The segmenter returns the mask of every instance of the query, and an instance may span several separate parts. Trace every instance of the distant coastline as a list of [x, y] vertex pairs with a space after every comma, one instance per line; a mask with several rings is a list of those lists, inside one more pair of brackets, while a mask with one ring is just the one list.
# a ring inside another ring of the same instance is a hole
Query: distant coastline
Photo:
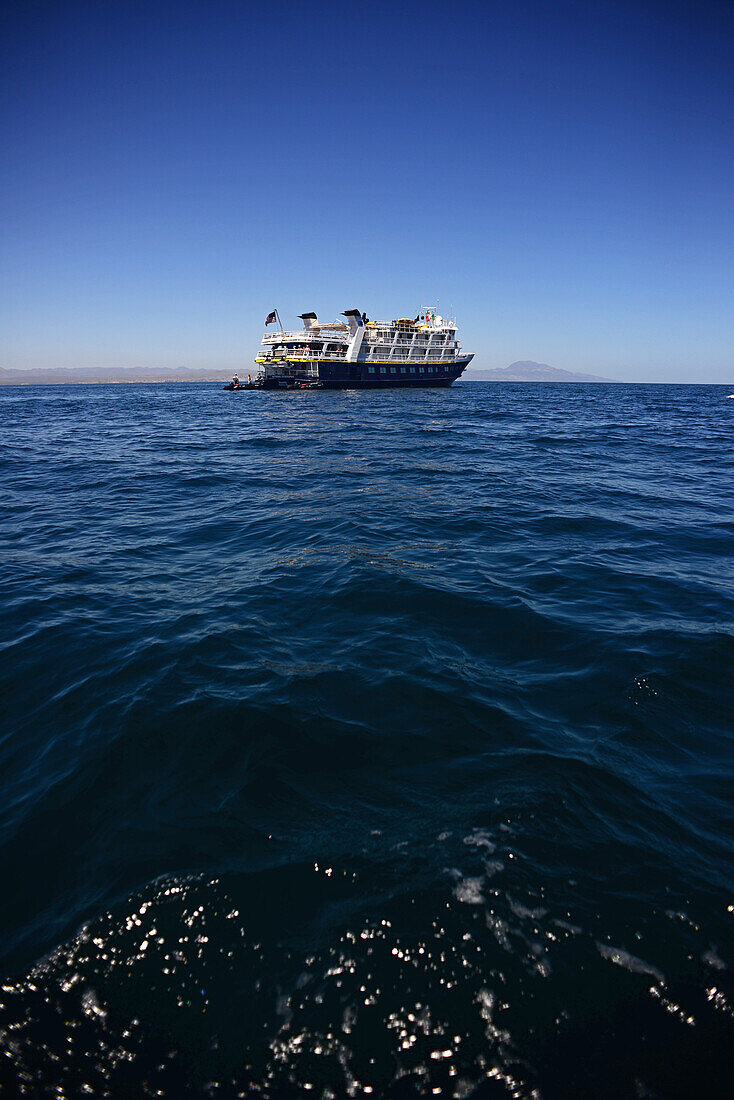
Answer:
[[[0, 385], [11, 386], [26, 385], [105, 384], [184, 382], [228, 382], [233, 372], [220, 369], [196, 369], [181, 367], [171, 369], [149, 368], [66, 368], [12, 369], [0, 368]], [[611, 382], [615, 380], [593, 375], [568, 371], [529, 361], [518, 361], [507, 367], [488, 370], [469, 369], [459, 381], [526, 381], [559, 382]], [[244, 378], [249, 373], [255, 374], [255, 368], [246, 369], [240, 366], [239, 372]]]
[[[104, 384], [182, 382], [208, 381], [213, 382], [229, 381], [234, 371], [228, 370], [200, 370], [185, 368], [177, 368], [166, 370], [151, 368], [81, 368], [76, 370], [65, 368], [14, 370], [0, 368], [0, 385], [12, 386], [25, 385]], [[239, 372], [246, 378], [248, 371], [241, 367]], [[255, 369], [251, 367], [251, 373], [255, 374]]]
[[[0, 368], [0, 386], [14, 387], [43, 385], [144, 384], [201, 382], [222, 383], [231, 379], [234, 370], [207, 370], [181, 367], [168, 370], [152, 368], [84, 368], [12, 369]], [[505, 368], [487, 369], [468, 369], [457, 382], [523, 382], [633, 384], [629, 382], [584, 373], [568, 371], [529, 361], [518, 361]], [[643, 382], [638, 384], [705, 385], [730, 385], [734, 383]], [[237, 372], [246, 380], [248, 373], [256, 374], [256, 368], [247, 369], [240, 367]]]
[[518, 361], [505, 368], [499, 368], [487, 370], [468, 370], [462, 377], [462, 381], [531, 381], [554, 382], [581, 382], [608, 383], [616, 380], [590, 374], [569, 371], [552, 367], [546, 364], [529, 361]]

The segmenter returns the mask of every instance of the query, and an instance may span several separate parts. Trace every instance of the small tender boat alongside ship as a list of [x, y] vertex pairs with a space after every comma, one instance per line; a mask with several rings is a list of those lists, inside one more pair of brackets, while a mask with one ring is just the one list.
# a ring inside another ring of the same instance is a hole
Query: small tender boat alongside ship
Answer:
[[315, 313], [303, 313], [303, 330], [268, 332], [267, 325], [281, 322], [276, 310], [269, 314], [262, 342], [264, 349], [254, 361], [261, 368], [256, 378], [243, 382], [236, 376], [224, 389], [231, 390], [271, 389], [363, 389], [448, 386], [459, 377], [474, 356], [461, 348], [454, 319], [444, 320], [434, 308], [423, 308], [414, 319], [400, 318], [390, 321], [371, 321], [357, 309], [346, 310], [342, 315], [346, 319], [320, 324]]

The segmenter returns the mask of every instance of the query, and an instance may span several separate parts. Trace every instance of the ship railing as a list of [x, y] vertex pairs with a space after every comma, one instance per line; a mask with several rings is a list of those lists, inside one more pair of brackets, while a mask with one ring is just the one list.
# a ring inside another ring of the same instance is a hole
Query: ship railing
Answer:
[[411, 362], [420, 364], [426, 362], [452, 362], [463, 355], [462, 351], [451, 349], [450, 351], [444, 350], [429, 351], [427, 355], [423, 349], [413, 349], [412, 351], [398, 350], [393, 346], [387, 345], [383, 347], [377, 345], [374, 356], [366, 356], [367, 363], [373, 358], [377, 360], [386, 360], [400, 362]]
[[340, 346], [333, 350], [327, 352], [323, 350], [317, 350], [306, 344], [289, 347], [283, 350], [279, 350], [279, 345], [265, 347], [258, 351], [258, 357], [270, 357], [274, 356], [278, 358], [287, 357], [299, 357], [322, 358], [343, 357], [347, 351], [347, 345]]
[[[421, 364], [426, 363], [451, 363], [466, 356], [462, 349], [446, 349], [431, 351], [426, 354], [422, 348], [417, 350], [398, 349], [393, 345], [376, 345], [374, 356], [368, 355], [359, 359], [360, 363], [380, 362]], [[272, 363], [296, 362], [309, 360], [324, 361], [344, 360], [346, 355], [346, 347], [333, 351], [318, 351], [303, 346], [276, 353], [272, 350], [264, 350], [256, 355], [259, 367]]]
[[273, 349], [265, 349], [257, 354], [257, 359], [266, 362], [296, 359], [343, 359], [346, 354], [346, 346], [329, 352], [315, 350], [303, 345], [295, 348], [289, 348], [281, 352]]
[[262, 343], [279, 343], [285, 341], [318, 341], [329, 340], [338, 341], [340, 337], [344, 339], [345, 333], [341, 331], [333, 333], [326, 337], [320, 335], [316, 333], [301, 329], [290, 331], [281, 331], [270, 333], [265, 333], [262, 339]]
[[424, 352], [429, 348], [433, 351], [440, 349], [446, 349], [450, 351], [457, 347], [457, 343], [441, 340], [428, 341], [418, 340], [414, 341], [402, 339], [395, 340], [388, 338], [381, 338], [373, 337], [364, 339], [363, 346], [367, 346], [392, 347], [404, 349], [411, 349], [414, 351]]
[[445, 332], [456, 327], [445, 320], [440, 324], [434, 321], [427, 322], [425, 319], [420, 319], [416, 322], [411, 321], [409, 325], [404, 325], [397, 326], [393, 321], [377, 320], [370, 320], [367, 330], [369, 332], [378, 329], [394, 331], [427, 331]]
[[311, 331], [303, 329], [263, 333], [262, 344], [269, 344], [292, 340], [301, 341], [321, 341], [325, 340], [337, 342], [341, 339], [348, 340], [349, 334], [346, 327], [331, 331], [326, 325], [322, 328], [327, 331], [329, 335], [322, 335], [320, 331]]

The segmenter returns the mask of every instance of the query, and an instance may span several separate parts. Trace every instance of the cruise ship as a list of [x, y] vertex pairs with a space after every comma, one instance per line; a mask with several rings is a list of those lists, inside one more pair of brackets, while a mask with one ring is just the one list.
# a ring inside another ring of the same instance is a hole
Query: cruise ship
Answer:
[[[341, 316], [346, 319], [320, 323], [315, 313], [302, 313], [303, 329], [296, 331], [284, 331], [277, 310], [267, 316], [262, 352], [254, 359], [261, 372], [244, 383], [235, 377], [226, 389], [369, 388], [446, 387], [458, 378], [473, 358], [472, 354], [464, 352], [458, 339], [455, 321], [442, 318], [435, 309], [424, 307], [415, 318], [400, 318], [390, 321], [373, 321], [357, 309], [346, 310]], [[280, 324], [280, 331], [266, 331], [270, 323]]]

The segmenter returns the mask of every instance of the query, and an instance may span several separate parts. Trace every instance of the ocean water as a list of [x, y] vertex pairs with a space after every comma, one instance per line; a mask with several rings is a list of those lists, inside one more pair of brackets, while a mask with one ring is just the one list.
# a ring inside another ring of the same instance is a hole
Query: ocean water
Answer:
[[186, 1097], [729, 1097], [734, 1090], [734, 408], [727, 387], [476, 384], [436, 392], [230, 394], [210, 384], [0, 388], [0, 970], [0, 1086], [3, 1096]]

